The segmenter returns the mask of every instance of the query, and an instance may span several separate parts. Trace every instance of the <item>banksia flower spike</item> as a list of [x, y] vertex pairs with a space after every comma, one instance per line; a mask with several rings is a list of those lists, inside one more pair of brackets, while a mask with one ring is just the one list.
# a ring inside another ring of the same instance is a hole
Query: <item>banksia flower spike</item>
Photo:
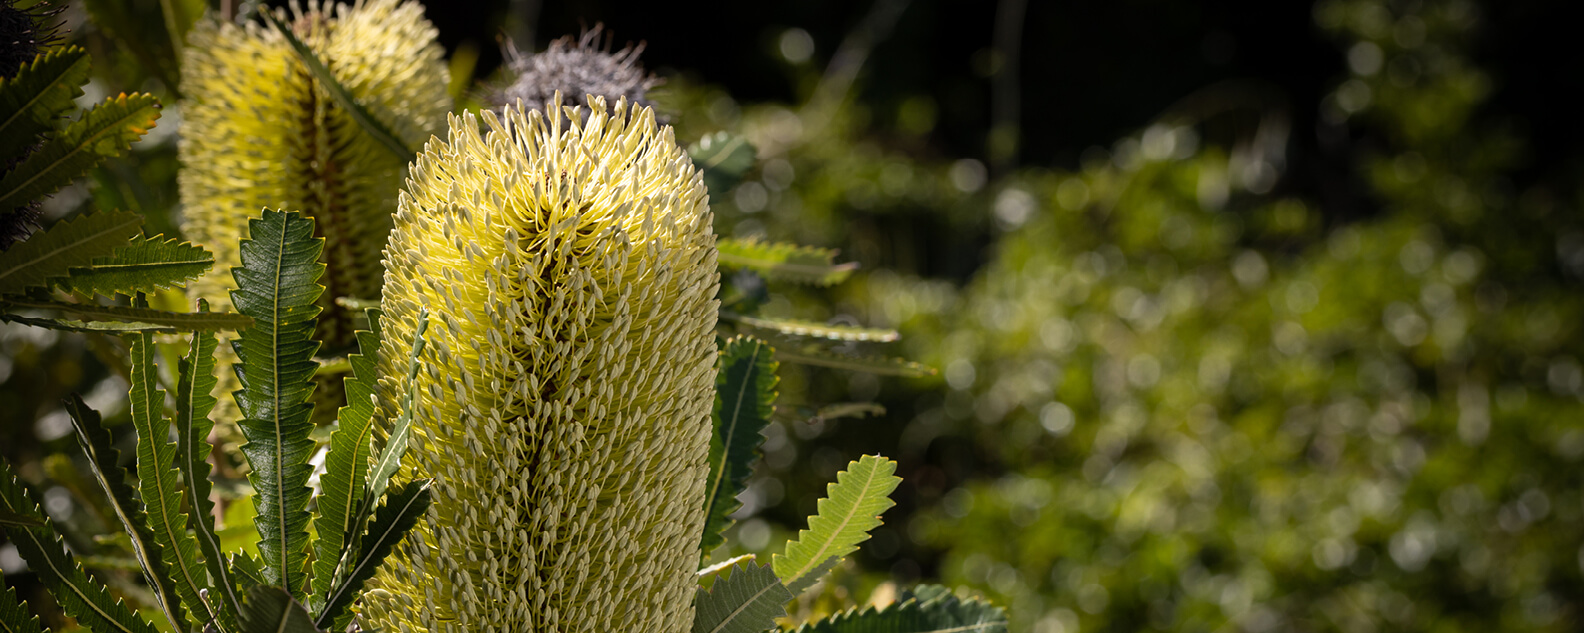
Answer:
[[535, 54], [523, 54], [509, 40], [506, 45], [506, 66], [509, 82], [495, 91], [490, 100], [498, 107], [516, 104], [520, 101], [523, 108], [543, 110], [557, 98], [565, 98], [568, 104], [589, 107], [586, 95], [600, 96], [610, 103], [623, 99], [640, 106], [653, 106], [646, 98], [647, 91], [659, 84], [659, 80], [645, 71], [637, 62], [644, 46], [629, 46], [614, 53], [600, 47], [604, 28], [598, 25], [575, 40], [570, 35], [553, 41], [545, 51]]
[[[319, 335], [329, 351], [353, 344], [351, 312], [333, 304], [337, 296], [376, 300], [381, 281], [380, 258], [407, 160], [386, 150], [351, 118], [314, 79], [280, 33], [257, 22], [242, 27], [212, 18], [200, 22], [190, 34], [183, 67], [185, 92], [180, 185], [185, 220], [183, 234], [216, 253], [215, 271], [226, 271], [239, 264], [236, 246], [250, 219], [263, 207], [299, 210], [315, 220], [316, 233], [326, 239], [322, 259], [328, 265]], [[306, 9], [296, 9], [290, 27], [356, 99], [408, 146], [415, 147], [441, 129], [449, 105], [447, 71], [434, 27], [424, 19], [421, 4], [400, 0], [370, 0], [352, 5], [310, 3]], [[228, 274], [211, 274], [193, 286], [193, 293], [224, 309], [229, 307], [228, 291], [235, 287]]]
[[[484, 111], [485, 135], [473, 115], [452, 118], [449, 139], [431, 143], [418, 158], [400, 202], [386, 260], [381, 376], [377, 399], [385, 417], [398, 412], [406, 393], [417, 393], [405, 476], [436, 476], [435, 505], [379, 574], [363, 608], [365, 624], [386, 631], [682, 632], [690, 629], [713, 394], [718, 279], [712, 222], [702, 181], [668, 127], [658, 127], [651, 109], [592, 97], [590, 110], [552, 105], [546, 112], [507, 107], [503, 119]], [[416, 386], [404, 384], [407, 349], [421, 307], [429, 310], [429, 327]]]

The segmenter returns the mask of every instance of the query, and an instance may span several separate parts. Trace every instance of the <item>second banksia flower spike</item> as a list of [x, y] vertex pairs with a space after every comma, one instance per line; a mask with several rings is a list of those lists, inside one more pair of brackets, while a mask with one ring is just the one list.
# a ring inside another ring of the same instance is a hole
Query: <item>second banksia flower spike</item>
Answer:
[[[657, 125], [652, 110], [620, 101], [612, 108], [596, 96], [589, 109], [551, 104], [544, 112], [508, 106], [503, 117], [483, 112], [484, 133], [472, 114], [452, 118], [447, 140], [431, 142], [412, 167], [386, 254], [381, 374], [400, 377], [420, 308], [430, 313], [404, 476], [436, 476], [435, 504], [379, 574], [363, 608], [365, 623], [385, 631], [633, 631], [681, 633], [691, 626], [713, 396], [718, 277], [712, 219], [701, 179], [669, 128]], [[396, 413], [409, 389], [402, 379], [381, 381], [377, 399], [385, 417]]]

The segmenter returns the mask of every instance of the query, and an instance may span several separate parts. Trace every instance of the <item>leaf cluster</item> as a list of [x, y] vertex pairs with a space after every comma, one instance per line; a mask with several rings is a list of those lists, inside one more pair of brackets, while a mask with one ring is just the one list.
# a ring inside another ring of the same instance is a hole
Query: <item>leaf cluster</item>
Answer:
[[[224, 551], [215, 528], [208, 459], [216, 344], [213, 334], [194, 333], [176, 372], [175, 411], [168, 417], [156, 361], [157, 345], [150, 331], [129, 332], [131, 418], [137, 436], [134, 486], [128, 486], [112, 437], [98, 414], [75, 395], [65, 403], [96, 482], [108, 499], [165, 624], [175, 631], [253, 632], [344, 630], [352, 617], [350, 608], [372, 573], [429, 507], [431, 480], [389, 481], [405, 445], [390, 441], [373, 467], [372, 429], [386, 421], [376, 420], [366, 397], [375, 379], [371, 357], [380, 344], [378, 331], [360, 333], [364, 355], [354, 357], [348, 392], [366, 396], [340, 411], [342, 426], [333, 437], [316, 518], [307, 481], [314, 444], [309, 438], [316, 341], [312, 340], [323, 265], [318, 262], [322, 240], [313, 236], [313, 221], [299, 214], [267, 210], [249, 226], [252, 238], [241, 243], [243, 265], [232, 271], [239, 286], [232, 299], [250, 322], [234, 345], [241, 361], [235, 368], [242, 388], [232, 395], [245, 416], [241, 424], [248, 441], [242, 448], [249, 465], [261, 557]], [[90, 579], [64, 545], [32, 494], [0, 462], [0, 524], [69, 616], [95, 632], [155, 631], [155, 627]], [[0, 597], [0, 625], [15, 631], [41, 630], [9, 592]], [[391, 436], [403, 435], [404, 421], [398, 420]], [[308, 535], [308, 522], [315, 521], [317, 539]]]

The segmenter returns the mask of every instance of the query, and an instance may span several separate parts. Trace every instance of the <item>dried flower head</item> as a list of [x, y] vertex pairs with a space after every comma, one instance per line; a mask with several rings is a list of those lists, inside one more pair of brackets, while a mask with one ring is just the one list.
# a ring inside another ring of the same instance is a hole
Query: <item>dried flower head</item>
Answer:
[[507, 66], [511, 83], [499, 89], [492, 99], [496, 106], [501, 107], [521, 102], [524, 109], [544, 110], [558, 92], [569, 104], [588, 107], [587, 94], [603, 97], [609, 104], [621, 99], [643, 106], [653, 106], [645, 97], [647, 91], [659, 84], [659, 80], [645, 71], [637, 62], [644, 45], [629, 46], [615, 53], [609, 52], [609, 41], [601, 45], [603, 26], [597, 25], [574, 40], [570, 35], [553, 41], [544, 52], [524, 55], [509, 40], [506, 45]]
[[364, 622], [385, 631], [636, 631], [678, 633], [689, 629], [703, 515], [702, 495], [709, 441], [718, 279], [712, 222], [702, 181], [669, 127], [659, 127], [651, 109], [595, 98], [591, 109], [561, 107], [554, 97], [547, 112], [507, 107], [503, 119], [484, 111], [485, 135], [473, 115], [452, 118], [449, 139], [431, 143], [417, 160], [399, 205], [386, 262], [381, 376], [402, 376], [418, 311], [427, 305], [430, 324], [416, 386], [394, 377], [379, 382], [378, 406], [389, 416], [409, 391], [417, 398], [405, 474], [437, 477], [435, 501], [427, 516], [382, 568], [363, 606]]
[[[185, 91], [180, 180], [185, 235], [215, 252], [215, 272], [194, 285], [194, 293], [219, 307], [229, 307], [230, 268], [238, 264], [237, 244], [250, 218], [266, 207], [299, 210], [314, 219], [317, 233], [326, 240], [322, 258], [328, 265], [319, 334], [329, 350], [352, 345], [352, 314], [333, 303], [337, 297], [377, 299], [382, 273], [380, 259], [407, 160], [390, 153], [364, 132], [312, 77], [279, 32], [255, 22], [241, 27], [214, 18], [201, 21], [189, 35], [183, 67]], [[294, 6], [291, 27], [357, 99], [401, 140], [414, 147], [441, 129], [449, 106], [447, 70], [435, 28], [423, 18], [423, 6], [406, 0], [371, 0], [350, 5], [310, 3], [306, 9]]]
[[23, 64], [32, 61], [35, 57], [60, 40], [59, 31], [60, 24], [54, 19], [63, 9], [49, 2], [40, 2], [24, 8], [18, 8], [16, 0], [0, 0], [0, 77], [11, 78], [15, 76]]

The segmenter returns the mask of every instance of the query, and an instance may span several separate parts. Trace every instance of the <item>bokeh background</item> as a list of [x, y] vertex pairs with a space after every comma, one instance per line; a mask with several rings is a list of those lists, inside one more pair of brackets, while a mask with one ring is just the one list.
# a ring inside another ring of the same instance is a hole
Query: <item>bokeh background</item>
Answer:
[[[783, 365], [782, 414], [772, 426], [729, 551], [770, 552], [811, 513], [826, 481], [861, 452], [896, 458], [904, 480], [885, 525], [830, 584], [829, 597], [863, 601], [895, 581], [942, 581], [1007, 605], [1015, 631], [1572, 631], [1584, 626], [1584, 331], [1584, 225], [1578, 107], [1584, 63], [1567, 3], [1442, 0], [1323, 0], [1319, 2], [912, 0], [690, 3], [518, 1], [426, 3], [459, 72], [487, 79], [500, 63], [499, 36], [509, 33], [525, 51], [602, 23], [616, 46], [643, 41], [645, 64], [666, 79], [655, 95], [685, 142], [722, 129], [752, 140], [759, 160], [739, 184], [711, 193], [720, 233], [834, 247], [863, 268], [853, 280], [829, 289], [772, 286], [769, 314], [901, 329], [903, 341], [881, 349], [940, 369], [932, 378], [901, 378]], [[95, 511], [79, 502], [66, 454], [75, 448], [58, 398], [77, 390], [114, 419], [125, 385], [91, 353], [92, 339], [0, 324], [0, 448], [45, 490], [51, 513], [92, 527]], [[51, 202], [56, 216], [90, 203], [145, 211], [167, 232], [180, 232], [173, 177], [177, 105], [137, 150]], [[70, 28], [94, 53], [99, 94], [162, 87], [80, 15]], [[822, 420], [807, 413], [826, 403], [874, 400], [887, 412], [864, 419]], [[0, 567], [19, 570], [14, 552], [0, 546]]]

